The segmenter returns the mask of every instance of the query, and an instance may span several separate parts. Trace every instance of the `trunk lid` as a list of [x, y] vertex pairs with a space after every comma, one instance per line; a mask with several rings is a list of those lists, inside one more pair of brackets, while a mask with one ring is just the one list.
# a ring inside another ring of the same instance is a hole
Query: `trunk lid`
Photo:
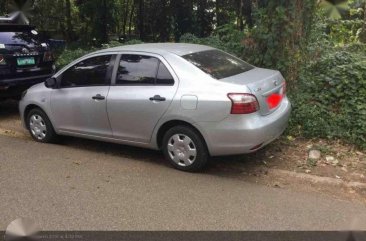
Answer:
[[[282, 75], [279, 71], [260, 68], [255, 68], [251, 70], [234, 76], [219, 80], [229, 83], [247, 86], [256, 97], [259, 103], [260, 108], [259, 113], [262, 115], [267, 115], [275, 111], [280, 105], [285, 94], [285, 81]], [[240, 93], [240, 89], [236, 92]]]

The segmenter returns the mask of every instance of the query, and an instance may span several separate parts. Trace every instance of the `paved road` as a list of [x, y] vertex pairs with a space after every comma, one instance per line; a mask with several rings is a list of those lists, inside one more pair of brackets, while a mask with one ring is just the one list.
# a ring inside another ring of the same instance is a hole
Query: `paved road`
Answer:
[[277, 189], [249, 183], [216, 170], [201, 174], [194, 174], [179, 172], [167, 166], [160, 154], [156, 152], [72, 138], [66, 138], [60, 145], [46, 145], [23, 139], [0, 136], [0, 230], [4, 230], [11, 221], [20, 217], [28, 217], [33, 219], [45, 230], [289, 230], [329, 230], [366, 229], [366, 205], [337, 200], [327, 196]]

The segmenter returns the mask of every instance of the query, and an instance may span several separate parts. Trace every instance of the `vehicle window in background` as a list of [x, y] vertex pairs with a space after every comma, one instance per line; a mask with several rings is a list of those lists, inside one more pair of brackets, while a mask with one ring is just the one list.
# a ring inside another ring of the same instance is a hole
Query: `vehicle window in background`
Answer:
[[239, 59], [221, 51], [217, 50], [210, 50], [206, 51], [198, 52], [195, 53], [182, 56], [182, 57], [196, 66], [209, 75], [216, 79], [221, 79], [236, 75], [242, 73], [246, 72], [254, 68], [254, 67], [247, 63]]
[[160, 62], [158, 71], [156, 80], [156, 84], [159, 85], [174, 85], [174, 79], [167, 68], [166, 67], [162, 62]]
[[18, 32], [14, 32], [0, 31], [0, 43], [5, 44], [27, 44], [25, 45], [33, 44], [37, 44], [37, 41], [39, 41], [39, 39], [37, 35], [31, 33], [31, 31]]
[[138, 55], [134, 55], [122, 55], [118, 69], [117, 75], [116, 84], [124, 85], [145, 84], [155, 84], [155, 80], [157, 72], [159, 61], [158, 59], [150, 56]]
[[104, 55], [90, 58], [82, 61], [65, 71], [62, 75], [61, 83], [61, 87], [69, 87], [88, 86], [92, 86], [109, 85], [111, 80], [107, 80], [107, 71], [110, 64], [111, 55]]

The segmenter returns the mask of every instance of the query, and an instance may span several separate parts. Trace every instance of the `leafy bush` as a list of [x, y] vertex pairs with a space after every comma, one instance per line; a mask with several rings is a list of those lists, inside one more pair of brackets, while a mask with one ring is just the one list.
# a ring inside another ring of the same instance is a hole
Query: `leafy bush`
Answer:
[[293, 104], [293, 110], [292, 117], [290, 121], [290, 131], [294, 134], [300, 134], [306, 137], [341, 138], [341, 139], [358, 145], [366, 149], [366, 57], [364, 54], [366, 51], [366, 45], [357, 44], [339, 49], [334, 47], [333, 51], [324, 55], [317, 60], [310, 63], [307, 67], [302, 70], [298, 84], [298, 88], [289, 94]]
[[240, 41], [234, 41], [231, 39], [223, 39], [218, 36], [220, 35], [214, 35], [209, 37], [203, 38], [199, 38], [194, 35], [190, 33], [189, 33], [182, 35], [179, 42], [186, 43], [199, 44], [206, 45], [223, 50], [239, 57], [242, 55], [243, 49], [243, 45], [240, 44]]
[[88, 50], [81, 48], [77, 48], [73, 49], [69, 48], [66, 48], [57, 58], [56, 63], [57, 69], [60, 69], [78, 58], [89, 53], [98, 50], [93, 48]]
[[113, 41], [107, 44], [103, 44], [101, 48], [90, 47], [86, 47], [82, 48], [80, 44], [74, 43], [69, 45], [57, 58], [56, 65], [58, 69], [59, 69], [65, 66], [76, 59], [85, 55], [101, 49], [116, 47], [126, 45], [139, 44], [143, 42], [139, 40], [131, 40], [124, 43], [120, 43], [117, 41]]
[[[308, 46], [308, 63], [300, 68], [300, 74], [296, 84], [289, 90], [289, 96], [293, 105], [293, 112], [290, 121], [289, 132], [293, 135], [298, 136], [324, 138], [338, 138], [358, 145], [366, 149], [366, 57], [364, 54], [366, 51], [366, 45], [359, 44], [355, 44], [345, 47], [336, 47], [329, 41], [327, 36], [318, 33], [323, 31], [325, 27], [323, 24], [319, 24], [312, 35], [311, 40], [313, 43]], [[230, 52], [238, 56], [241, 56], [243, 45], [233, 47], [228, 41], [223, 41], [221, 37], [215, 36], [204, 38], [198, 38], [191, 34], [186, 34], [182, 36], [181, 41], [184, 42], [208, 45]], [[256, 56], [249, 56], [249, 60]]]

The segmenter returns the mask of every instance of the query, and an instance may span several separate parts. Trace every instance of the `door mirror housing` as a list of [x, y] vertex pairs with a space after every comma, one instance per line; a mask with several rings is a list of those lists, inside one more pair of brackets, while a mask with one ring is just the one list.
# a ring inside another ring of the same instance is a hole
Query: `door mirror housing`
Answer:
[[51, 78], [46, 79], [45, 84], [46, 87], [49, 88], [56, 89], [57, 87], [57, 82], [56, 78], [51, 77]]

